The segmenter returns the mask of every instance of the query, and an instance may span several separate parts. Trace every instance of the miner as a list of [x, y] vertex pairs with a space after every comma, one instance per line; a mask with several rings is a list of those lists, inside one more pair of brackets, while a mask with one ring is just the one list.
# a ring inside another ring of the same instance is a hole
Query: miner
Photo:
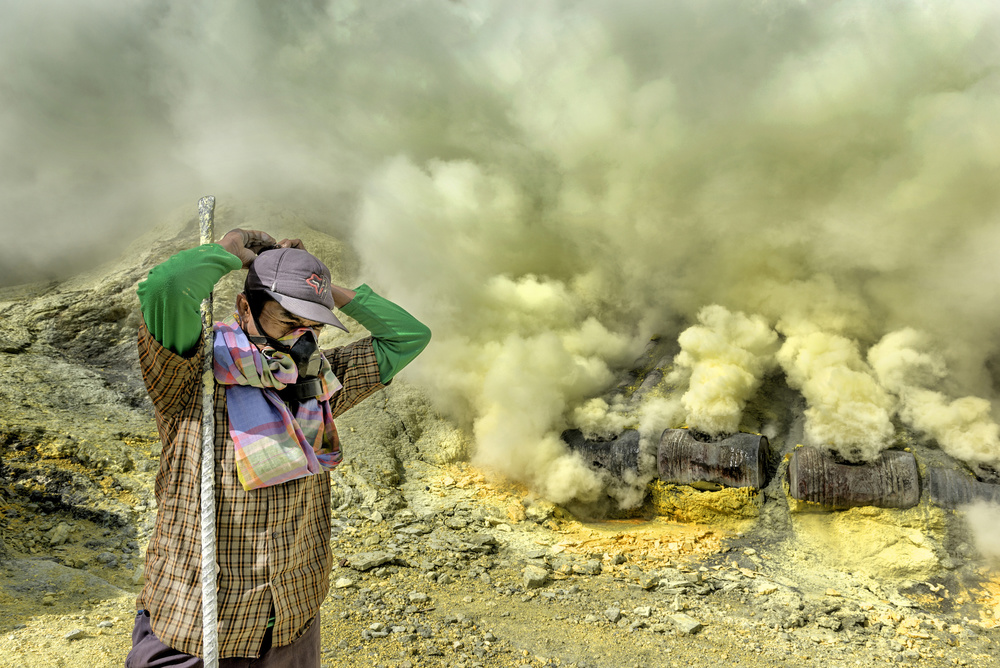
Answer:
[[[374, 293], [366, 284], [352, 291], [332, 284], [330, 270], [297, 239], [277, 241], [264, 231], [233, 229], [218, 242], [180, 252], [154, 268], [137, 288], [143, 321], [137, 337], [141, 370], [152, 403], [163, 448], [155, 484], [158, 513], [145, 560], [145, 585], [139, 595], [128, 668], [202, 665], [201, 538], [199, 529], [203, 346], [199, 305], [222, 275], [246, 267], [244, 291], [236, 297], [236, 312], [214, 326], [214, 424], [219, 666], [301, 666], [320, 666], [320, 607], [329, 587], [331, 507], [329, 471], [342, 458], [334, 418], [382, 388], [428, 344], [431, 331], [403, 309]], [[346, 329], [333, 312], [334, 306], [368, 329], [371, 335], [340, 347], [318, 351], [317, 337], [325, 326]]]

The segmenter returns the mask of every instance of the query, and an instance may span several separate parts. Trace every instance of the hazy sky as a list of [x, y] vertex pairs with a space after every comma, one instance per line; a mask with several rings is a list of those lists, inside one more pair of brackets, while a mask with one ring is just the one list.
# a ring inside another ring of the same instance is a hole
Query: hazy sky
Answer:
[[[1000, 6], [989, 0], [944, 2], [740, 0], [285, 2], [0, 0], [0, 268], [0, 284], [52, 277], [119, 253], [126, 242], [210, 192], [222, 201], [269, 202], [352, 242], [365, 263], [367, 279], [430, 323], [436, 340], [411, 373], [444, 409], [475, 431], [481, 461], [531, 481], [552, 498], [589, 494], [593, 481], [566, 457], [556, 438], [585, 399], [599, 394], [652, 334], [678, 335], [676, 323], [694, 324], [703, 307], [720, 307], [688, 337], [690, 378], [719, 383], [646, 410], [649, 425], [686, 419], [698, 399], [742, 402], [766, 369], [780, 369], [807, 400], [807, 437], [868, 459], [890, 443], [893, 416], [933, 435], [970, 462], [1000, 462], [991, 379], [983, 364], [996, 352], [1000, 296], [1000, 187]], [[739, 324], [751, 321], [767, 346], [739, 343]], [[946, 413], [940, 420], [920, 421], [910, 405], [936, 406]], [[887, 335], [910, 328], [915, 336], [893, 336], [870, 361], [869, 349]]]

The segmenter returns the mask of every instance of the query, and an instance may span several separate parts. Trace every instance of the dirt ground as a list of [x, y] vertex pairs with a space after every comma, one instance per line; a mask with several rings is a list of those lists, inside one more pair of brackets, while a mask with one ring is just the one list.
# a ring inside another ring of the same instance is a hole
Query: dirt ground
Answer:
[[[369, 509], [348, 508], [336, 512], [333, 542], [337, 562], [331, 576], [332, 589], [322, 612], [323, 666], [715, 666], [876, 666], [899, 663], [927, 666], [999, 666], [1000, 574], [984, 568], [977, 583], [962, 591], [955, 583], [879, 582], [863, 573], [837, 569], [817, 558], [803, 573], [809, 554], [785, 544], [754, 542], [754, 523], [745, 520], [713, 525], [676, 522], [658, 515], [600, 522], [580, 522], [561, 510], [531, 501], [525, 490], [514, 485], [492, 484], [471, 466], [412, 465], [400, 487], [408, 506], [390, 517]], [[29, 551], [14, 554], [0, 573], [0, 665], [87, 668], [123, 665], [130, 643], [134, 594], [139, 588], [138, 558], [102, 566], [91, 554], [110, 533], [91, 522], [76, 526], [74, 534], [93, 538], [68, 542], [57, 554], [65, 566]], [[473, 530], [497, 538], [491, 554], [465, 558], [446, 543]], [[353, 555], [384, 549], [395, 556], [378, 568], [361, 571], [350, 566]], [[526, 586], [524, 571], [534, 563], [547, 573], [542, 586]], [[702, 628], [687, 633], [672, 619], [679, 614], [695, 619]], [[25, 524], [8, 520], [4, 535], [28, 530]], [[54, 527], [64, 518], [57, 516], [43, 520]], [[678, 590], [676, 579], [692, 581]]]

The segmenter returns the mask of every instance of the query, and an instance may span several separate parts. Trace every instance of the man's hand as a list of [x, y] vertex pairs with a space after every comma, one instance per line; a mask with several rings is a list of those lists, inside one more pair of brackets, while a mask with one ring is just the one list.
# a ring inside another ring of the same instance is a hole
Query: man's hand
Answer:
[[265, 232], [257, 230], [247, 230], [236, 228], [226, 233], [219, 242], [224, 249], [237, 257], [242, 261], [244, 268], [248, 268], [256, 258], [259, 253], [265, 250], [277, 248], [299, 248], [305, 250], [304, 244], [298, 239], [284, 239], [279, 242]]

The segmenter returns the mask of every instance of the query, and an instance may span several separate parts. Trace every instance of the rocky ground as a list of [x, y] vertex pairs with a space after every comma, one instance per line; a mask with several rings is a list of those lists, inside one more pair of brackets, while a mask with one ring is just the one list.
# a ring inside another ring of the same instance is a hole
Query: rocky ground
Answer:
[[[322, 613], [324, 666], [753, 666], [1000, 665], [1000, 571], [977, 555], [958, 511], [937, 508], [926, 498], [908, 512], [861, 508], [840, 512], [804, 512], [787, 498], [781, 469], [762, 494], [751, 498], [653, 484], [647, 503], [622, 518], [585, 520], [465, 463], [467, 438], [432, 411], [420, 393], [402, 380], [339, 420], [347, 461], [334, 475], [334, 572]], [[128, 253], [123, 263], [68, 282], [0, 289], [0, 666], [121, 667], [130, 642], [134, 597], [141, 585], [143, 552], [156, 513], [151, 486], [160, 448], [134, 362], [135, 285], [158, 260], [190, 242], [191, 229], [182, 225], [154, 231]], [[318, 254], [345, 258], [338, 266], [349, 275], [353, 267], [340, 244], [296, 230]], [[235, 212], [221, 211], [236, 224], [253, 225]], [[226, 300], [235, 286], [223, 285], [218, 294]]]

